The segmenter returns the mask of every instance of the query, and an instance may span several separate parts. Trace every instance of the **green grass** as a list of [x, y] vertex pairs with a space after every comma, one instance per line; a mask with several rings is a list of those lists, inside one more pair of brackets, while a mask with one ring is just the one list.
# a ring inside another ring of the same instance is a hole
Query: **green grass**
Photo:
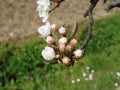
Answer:
[[[36, 38], [23, 43], [12, 43], [2, 44], [0, 47], [0, 90], [52, 90], [115, 90], [114, 82], [118, 82], [120, 85], [120, 77], [119, 80], [115, 74], [111, 74], [111, 72], [116, 73], [118, 70], [120, 73], [120, 18], [120, 14], [117, 14], [113, 16], [109, 16], [105, 18], [95, 21], [93, 29], [93, 35], [91, 40], [86, 48], [85, 56], [81, 59], [75, 65], [68, 68], [61, 67], [60, 65], [46, 65], [42, 64], [42, 60], [41, 52], [45, 45], [44, 41], [41, 39], [36, 39]], [[88, 81], [85, 80], [82, 75], [82, 71], [85, 70], [86, 66], [89, 66], [90, 68], [95, 70], [95, 71], [93, 79], [94, 80]], [[80, 35], [80, 44], [82, 43], [84, 38], [81, 34], [85, 34], [84, 29], [85, 23], [80, 23], [79, 30], [80, 31], [76, 37], [78, 38]], [[73, 80], [77, 80], [75, 79], [80, 78], [81, 80], [80, 82], [72, 83], [70, 82]]]

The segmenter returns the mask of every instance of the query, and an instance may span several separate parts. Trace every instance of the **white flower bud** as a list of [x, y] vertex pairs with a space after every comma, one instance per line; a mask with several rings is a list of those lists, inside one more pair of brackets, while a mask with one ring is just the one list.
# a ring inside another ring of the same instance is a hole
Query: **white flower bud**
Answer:
[[59, 44], [66, 44], [67, 42], [67, 38], [65, 37], [63, 37], [59, 39]]
[[71, 45], [67, 45], [66, 48], [67, 53], [68, 52], [72, 52], [73, 48]]
[[53, 48], [46, 46], [44, 50], [42, 51], [42, 55], [44, 59], [49, 61], [50, 60], [54, 59], [55, 57], [55, 52]]
[[52, 24], [51, 26], [52, 30], [56, 31], [57, 29], [57, 25], [56, 24]]
[[83, 55], [83, 51], [79, 49], [77, 49], [77, 50], [73, 52], [76, 57], [82, 57]]
[[76, 39], [72, 39], [71, 41], [71, 45], [74, 46], [75, 46], [79, 43], [78, 42]]
[[66, 57], [62, 58], [62, 61], [63, 65], [67, 66], [70, 65], [70, 58]]
[[62, 26], [61, 26], [58, 31], [60, 31], [58, 32], [62, 35], [65, 35], [66, 33], [66, 28]]
[[52, 45], [54, 42], [54, 38], [52, 36], [48, 36], [46, 39], [46, 42], [50, 45]]
[[120, 85], [118, 83], [114, 83], [114, 86], [117, 87]]
[[65, 50], [65, 44], [60, 44], [59, 47], [60, 52], [64, 52]]

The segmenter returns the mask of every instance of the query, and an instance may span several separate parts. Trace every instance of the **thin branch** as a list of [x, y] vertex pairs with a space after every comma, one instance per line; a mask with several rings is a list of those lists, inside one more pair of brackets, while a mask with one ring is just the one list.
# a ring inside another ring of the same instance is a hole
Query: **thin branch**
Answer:
[[48, 12], [50, 13], [60, 6], [60, 4], [65, 0], [50, 0], [53, 2], [58, 3]]
[[91, 13], [98, 2], [100, 0], [90, 0], [91, 4], [86, 12], [85, 11], [84, 17], [87, 17], [89, 13], [90, 11]]
[[50, 13], [56, 9], [56, 8], [60, 6], [58, 4], [54, 6], [49, 12]]
[[91, 37], [92, 31], [92, 26], [94, 21], [93, 20], [93, 16], [91, 12], [89, 14], [89, 19], [88, 32], [87, 36], [84, 42], [80, 47], [81, 51], [82, 50], [85, 48], [89, 41]]
[[88, 43], [91, 38], [92, 31], [92, 27], [94, 20], [93, 22], [93, 17], [92, 12], [94, 8], [98, 2], [100, 0], [91, 0], [91, 2], [90, 0], [91, 4], [86, 12], [85, 11], [84, 17], [85, 17], [89, 16], [89, 20], [88, 29], [88, 33], [86, 38], [82, 45], [80, 47], [81, 50], [85, 49], [85, 47], [86, 47]]
[[113, 8], [118, 7], [120, 8], [120, 0], [111, 0], [109, 5], [108, 6], [105, 10], [108, 12], [113, 9]]
[[78, 23], [75, 21], [73, 29], [71, 35], [68, 40], [68, 42], [74, 37], [78, 29]]

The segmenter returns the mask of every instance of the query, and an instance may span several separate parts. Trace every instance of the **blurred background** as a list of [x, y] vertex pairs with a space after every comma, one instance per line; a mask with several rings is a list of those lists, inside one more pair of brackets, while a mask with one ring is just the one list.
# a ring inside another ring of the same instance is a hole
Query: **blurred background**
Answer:
[[[120, 9], [116, 8], [112, 9], [110, 12], [106, 13], [105, 9], [109, 2], [103, 5], [101, 0], [95, 8], [93, 13], [95, 20], [92, 33], [92, 38], [88, 44], [85, 51], [85, 56], [82, 58], [74, 65], [70, 67], [63, 67], [59, 65], [45, 65], [43, 62], [43, 58], [40, 54], [46, 45], [45, 41], [40, 36], [37, 30], [41, 25], [45, 25], [42, 23], [37, 11], [36, 10], [37, 7], [36, 0], [0, 0], [0, 90], [120, 90]], [[76, 20], [79, 24], [78, 32], [75, 37], [79, 41], [79, 45], [82, 44], [86, 36], [86, 27], [88, 23], [87, 20], [83, 16], [89, 5], [89, 0], [65, 0], [60, 6], [60, 7], [53, 11], [49, 17], [49, 21], [58, 25], [59, 26], [62, 24], [66, 24], [68, 31], [72, 30], [73, 24]], [[78, 48], [79, 46], [75, 47]]]
[[[20, 39], [18, 40], [22, 39], [22, 40], [32, 36], [32, 35], [36, 33], [38, 36], [37, 32], [37, 28], [42, 25], [44, 24], [42, 23], [41, 22], [41, 18], [39, 18], [38, 13], [36, 10], [37, 7], [36, 0], [1, 0], [0, 3], [1, 4], [0, 7], [0, 43], [6, 41]], [[83, 15], [84, 13], [87, 9], [89, 4], [88, 0], [65, 0], [61, 5], [61, 6], [51, 13], [50, 18], [49, 16], [49, 20], [51, 23], [55, 23], [59, 25], [66, 23], [64, 24], [68, 25], [73, 25], [74, 21], [76, 21], [80, 22], [84, 19]], [[115, 13], [119, 10], [117, 9], [115, 9], [110, 12], [111, 13], [106, 13], [105, 9], [106, 5], [102, 5], [102, 0], [101, 0], [96, 7], [94, 11], [94, 16], [96, 19], [110, 14], [110, 15]]]

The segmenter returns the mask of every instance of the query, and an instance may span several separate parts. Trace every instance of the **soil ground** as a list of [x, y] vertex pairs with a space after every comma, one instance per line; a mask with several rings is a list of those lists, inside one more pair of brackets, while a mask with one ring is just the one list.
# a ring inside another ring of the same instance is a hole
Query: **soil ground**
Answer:
[[[43, 25], [40, 18], [39, 19], [38, 13], [36, 10], [37, 7], [36, 0], [0, 0], [0, 35], [0, 43], [3, 42], [13, 40], [18, 40], [22, 39], [23, 40], [27, 38], [32, 37], [36, 34], [38, 37], [39, 35], [37, 32], [37, 28], [42, 25]], [[51, 15], [49, 18], [50, 22], [55, 23], [56, 23], [59, 25], [66, 23], [67, 25], [71, 25], [76, 21], [80, 22], [81, 21], [84, 19], [83, 15], [84, 13], [87, 9], [89, 4], [89, 0], [65, 0], [61, 5], [61, 6], [51, 13]], [[114, 9], [108, 13], [105, 13], [107, 12], [103, 9], [107, 6], [102, 4], [102, 0], [101, 0], [96, 7], [94, 11], [94, 16], [95, 18], [99, 18], [107, 15], [111, 15], [119, 11], [118, 9]]]

